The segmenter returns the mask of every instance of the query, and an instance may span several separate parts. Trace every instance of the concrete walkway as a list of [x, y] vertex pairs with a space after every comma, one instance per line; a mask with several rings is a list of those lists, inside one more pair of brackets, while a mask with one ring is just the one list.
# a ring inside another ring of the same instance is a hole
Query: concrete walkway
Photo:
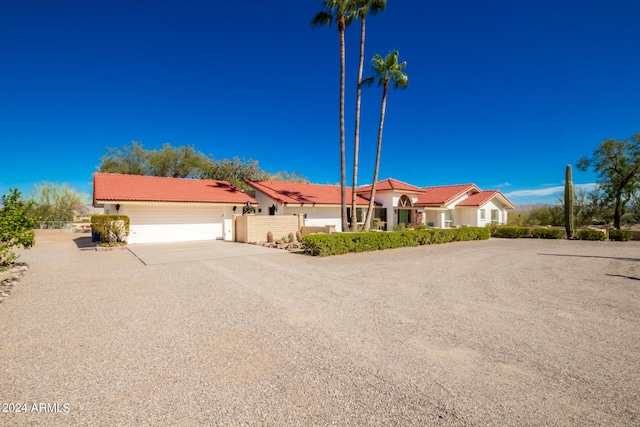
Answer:
[[286, 251], [254, 245], [216, 240], [212, 241], [181, 242], [169, 243], [158, 243], [138, 244], [128, 245], [129, 250], [146, 265], [154, 265], [172, 263], [207, 260], [211, 260], [244, 256], [252, 256], [264, 254], [269, 254], [286, 253]]

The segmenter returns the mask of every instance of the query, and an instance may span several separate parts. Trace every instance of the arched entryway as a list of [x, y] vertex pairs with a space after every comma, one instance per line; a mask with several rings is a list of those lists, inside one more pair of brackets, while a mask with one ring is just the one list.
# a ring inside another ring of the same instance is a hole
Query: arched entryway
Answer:
[[404, 195], [399, 199], [397, 206], [397, 224], [413, 224], [414, 216], [415, 212], [414, 211], [413, 204], [411, 200], [408, 196]]

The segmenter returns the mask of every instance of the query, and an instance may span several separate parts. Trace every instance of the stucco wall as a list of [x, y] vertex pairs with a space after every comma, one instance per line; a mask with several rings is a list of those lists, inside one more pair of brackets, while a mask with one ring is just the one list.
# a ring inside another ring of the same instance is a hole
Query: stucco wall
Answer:
[[267, 242], [267, 233], [271, 231], [275, 240], [289, 235], [289, 233], [298, 231], [300, 226], [299, 222], [301, 219], [296, 215], [276, 215], [272, 216], [266, 215], [236, 215], [234, 219], [235, 225], [235, 240], [242, 243], [259, 242]]

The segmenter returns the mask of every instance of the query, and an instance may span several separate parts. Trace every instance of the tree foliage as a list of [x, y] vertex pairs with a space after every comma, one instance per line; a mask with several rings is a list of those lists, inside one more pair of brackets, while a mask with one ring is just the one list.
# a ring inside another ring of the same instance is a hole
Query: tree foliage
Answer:
[[578, 161], [577, 167], [584, 172], [592, 166], [598, 177], [598, 185], [607, 203], [613, 207], [614, 228], [620, 229], [620, 221], [634, 195], [640, 190], [640, 133], [636, 133], [632, 138], [623, 140], [609, 139], [603, 141], [590, 158], [584, 157]]
[[35, 189], [32, 196], [33, 204], [30, 210], [29, 215], [38, 219], [38, 221], [73, 221], [75, 216], [85, 213], [85, 206], [88, 202], [88, 194], [80, 193], [70, 187], [65, 183], [60, 185], [46, 181], [41, 184], [34, 184]]
[[255, 160], [246, 160], [235, 157], [232, 159], [212, 160], [200, 171], [199, 178], [203, 179], [222, 180], [227, 181], [239, 188], [245, 190], [248, 188], [244, 181], [249, 180], [261, 181], [269, 179], [269, 174], [262, 170], [259, 166], [259, 162]]
[[201, 179], [224, 180], [243, 190], [249, 189], [244, 180], [273, 180], [297, 182], [308, 182], [307, 178], [294, 172], [282, 171], [272, 174], [261, 169], [258, 160], [236, 158], [218, 160], [197, 150], [192, 146], [185, 146], [175, 147], [166, 142], [160, 149], [147, 150], [139, 143], [132, 141], [131, 145], [126, 145], [120, 149], [108, 147], [106, 155], [102, 157], [99, 167], [100, 172], [183, 178], [188, 177]]
[[126, 145], [121, 148], [108, 147], [106, 155], [102, 157], [99, 167], [100, 172], [181, 178], [197, 176], [200, 170], [209, 162], [209, 158], [191, 146], [175, 147], [168, 143], [163, 144], [162, 149], [147, 150], [141, 144], [133, 140], [131, 145]]
[[23, 199], [19, 189], [10, 189], [8, 194], [2, 196], [2, 207], [0, 210], [0, 269], [6, 268], [13, 261], [19, 257], [11, 249], [17, 247], [29, 248], [35, 244], [35, 234], [33, 230], [36, 219], [29, 216], [27, 212], [31, 209], [32, 201], [27, 202]]

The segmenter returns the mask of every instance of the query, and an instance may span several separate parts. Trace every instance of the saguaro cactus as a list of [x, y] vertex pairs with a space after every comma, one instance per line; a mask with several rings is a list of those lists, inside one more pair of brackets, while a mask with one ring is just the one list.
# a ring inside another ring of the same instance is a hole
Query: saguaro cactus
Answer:
[[570, 240], [574, 235], [574, 192], [572, 180], [572, 172], [571, 165], [567, 165], [566, 168], [565, 178], [564, 201], [564, 211], [565, 225], [567, 236]]

